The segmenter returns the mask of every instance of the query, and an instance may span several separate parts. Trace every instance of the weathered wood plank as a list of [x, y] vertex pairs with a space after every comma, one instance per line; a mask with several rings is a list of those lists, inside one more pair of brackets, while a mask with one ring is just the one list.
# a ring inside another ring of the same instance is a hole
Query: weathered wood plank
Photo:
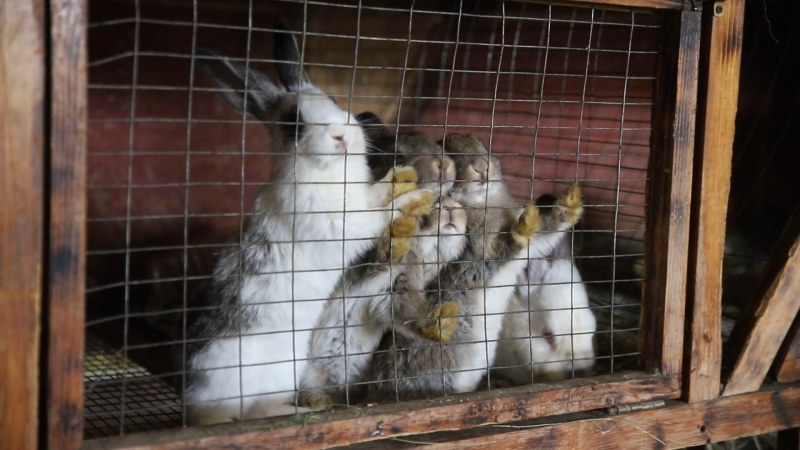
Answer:
[[774, 368], [775, 378], [780, 382], [787, 382], [800, 381], [800, 315], [797, 316], [776, 358]]
[[491, 423], [503, 423], [602, 408], [614, 405], [637, 403], [652, 399], [677, 398], [680, 394], [679, 377], [652, 376], [641, 374], [625, 374], [570, 381], [548, 386], [537, 385], [501, 390], [451, 396], [446, 398], [349, 409], [310, 415], [303, 418], [258, 421], [142, 434], [91, 441], [84, 444], [84, 449], [155, 449], [220, 448], [321, 449], [389, 437], [448, 430], [467, 429]]
[[735, 364], [731, 375], [723, 391], [723, 397], [756, 391], [762, 383], [782, 343], [800, 308], [800, 296], [796, 295], [800, 288], [800, 236], [792, 247], [786, 264], [759, 303], [759, 307], [755, 315], [754, 325], [747, 335], [742, 351]]
[[646, 283], [642, 313], [640, 344], [646, 367], [657, 369], [664, 375], [681, 373], [684, 338], [684, 324], [686, 289], [686, 279], [693, 164], [693, 155], [700, 33], [700, 12], [676, 12], [670, 14], [665, 25], [665, 37], [660, 72], [663, 76], [657, 82], [656, 97], [649, 169], [646, 251], [648, 257], [645, 263]]
[[599, 413], [582, 413], [563, 418], [561, 423], [549, 424], [542, 421], [518, 424], [516, 428], [500, 428], [486, 427], [465, 432], [437, 434], [410, 438], [405, 442], [375, 442], [369, 449], [407, 449], [444, 450], [464, 448], [494, 450], [498, 448], [510, 448], [594, 450], [599, 449], [678, 449], [782, 430], [800, 425], [800, 386], [795, 386], [694, 403], [673, 403], [663, 408], [615, 416]]
[[698, 128], [695, 164], [694, 196], [692, 201], [691, 242], [687, 299], [690, 333], [686, 348], [688, 368], [684, 386], [685, 398], [691, 402], [716, 398], [720, 391], [722, 348], [721, 318], [722, 276], [727, 211], [731, 172], [732, 152], [738, 96], [744, 14], [744, 0], [731, 0], [724, 3], [722, 15], [716, 14], [710, 7], [703, 14], [704, 23], [698, 119]]
[[0, 5], [0, 440], [4, 449], [33, 449], [37, 447], [41, 286], [43, 231], [43, 132], [45, 82], [44, 3], [40, 0], [1, 0]]
[[50, 0], [51, 48], [50, 197], [50, 231], [46, 298], [48, 382], [44, 391], [47, 399], [46, 434], [46, 448], [69, 450], [79, 448], [82, 439], [83, 411], [83, 373], [85, 290], [86, 149], [87, 53], [86, 31], [87, 27], [87, 5], [85, 0]]

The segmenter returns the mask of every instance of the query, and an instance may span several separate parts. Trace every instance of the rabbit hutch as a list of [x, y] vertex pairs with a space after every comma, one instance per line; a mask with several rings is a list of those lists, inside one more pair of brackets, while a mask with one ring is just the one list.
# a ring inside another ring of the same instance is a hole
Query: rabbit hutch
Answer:
[[[791, 214], [734, 328], [723, 317], [722, 286], [745, 12], [745, 0], [602, 0], [592, 1], [404, 0], [6, 0], [0, 4], [1, 247], [0, 282], [2, 368], [0, 434], [10, 448], [412, 448], [684, 448], [776, 431], [783, 449], [800, 447], [800, 297], [797, 213]], [[346, 379], [308, 388], [311, 370], [343, 370]], [[403, 299], [425, 299], [415, 320], [399, 320]], [[389, 276], [377, 291], [353, 296], [373, 273]], [[390, 314], [388, 323], [351, 323], [347, 311], [367, 315]], [[424, 256], [424, 242], [435, 242], [434, 256]], [[505, 203], [489, 206], [497, 191]]]

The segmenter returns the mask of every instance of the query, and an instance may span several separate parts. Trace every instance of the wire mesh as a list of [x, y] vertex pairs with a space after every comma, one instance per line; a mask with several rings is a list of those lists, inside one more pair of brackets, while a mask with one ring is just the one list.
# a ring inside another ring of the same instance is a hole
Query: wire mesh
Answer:
[[[574, 182], [582, 187], [585, 215], [568, 236], [569, 250], [562, 256], [544, 255], [542, 261], [566, 260], [569, 273], [551, 282], [513, 279], [493, 288], [514, 287], [525, 308], [516, 312], [480, 303], [482, 362], [448, 369], [440, 362], [435, 368], [442, 385], [457, 373], [478, 373], [471, 390], [636, 369], [644, 253], [644, 214], [660, 15], [637, 11], [618, 11], [530, 3], [465, 1], [393, 2], [379, 0], [234, 2], [189, 0], [164, 3], [133, 0], [91, 3], [90, 44], [87, 336], [86, 387], [86, 437], [91, 438], [186, 425], [187, 386], [197, 370], [187, 369], [187, 361], [214, 336], [192, 336], [191, 328], [199, 316], [240, 314], [243, 307], [205, 302], [221, 255], [236, 253], [241, 258], [232, 276], [243, 290], [248, 276], [245, 252], [265, 247], [247, 231], [256, 220], [291, 221], [289, 239], [270, 239], [269, 246], [288, 245], [290, 256], [296, 253], [299, 212], [266, 214], [252, 207], [262, 189], [314, 186], [346, 192], [360, 188], [347, 174], [344, 183], [299, 179], [297, 159], [270, 148], [272, 138], [260, 119], [229, 109], [219, 98], [220, 90], [201, 74], [198, 48], [209, 48], [277, 83], [272, 41], [277, 21], [289, 23], [298, 43], [302, 70], [345, 111], [376, 113], [393, 136], [415, 131], [438, 140], [452, 133], [474, 135], [503, 169], [503, 182], [518, 205], [535, 202], [543, 193], [558, 196]], [[285, 404], [300, 413], [303, 399], [295, 395], [308, 360], [308, 336], [333, 327], [302, 325], [298, 312], [335, 300], [335, 296], [302, 298], [293, 289], [300, 280], [338, 278], [345, 269], [347, 244], [369, 247], [379, 235], [355, 238], [343, 227], [338, 237], [302, 237], [304, 246], [340, 241], [340, 266], [270, 270], [271, 276], [288, 276], [291, 296], [268, 304], [289, 304], [289, 356], [248, 363], [242, 339], [274, 334], [276, 330], [236, 328], [233, 363], [215, 367], [237, 372], [237, 418], [248, 418], [248, 406], [272, 391], [245, 390], [247, 369], [289, 363], [294, 384]], [[344, 383], [327, 387], [344, 391], [343, 403], [359, 405], [375, 380], [357, 379], [349, 360], [403, 356], [405, 340], [388, 331], [389, 350], [344, 345]], [[524, 340], [528, 358], [497, 365], [493, 345], [503, 352]], [[449, 291], [441, 277], [420, 291], [439, 308]], [[505, 325], [510, 316], [525, 323], [523, 336], [489, 332], [496, 322]], [[567, 303], [547, 308], [539, 297], [568, 285]], [[301, 145], [299, 104], [291, 120], [280, 121], [294, 130], [290, 139]], [[575, 311], [589, 311], [597, 327], [584, 329], [575, 323]], [[286, 160], [293, 164], [288, 182], [272, 172]], [[355, 214], [372, 210], [318, 210], [303, 215]], [[489, 239], [488, 189], [484, 200], [483, 239]], [[555, 341], [573, 349], [562, 356], [547, 350]], [[360, 297], [344, 288], [340, 310]], [[537, 324], [546, 318], [568, 325], [561, 331]], [[439, 269], [449, 263], [436, 258], [418, 263]], [[338, 325], [345, 333], [374, 324]], [[392, 402], [406, 396], [394, 382]], [[443, 358], [450, 347], [441, 341], [435, 345]], [[389, 275], [403, 272], [398, 264], [389, 264]], [[243, 93], [256, 89], [245, 76]], [[578, 354], [588, 337], [591, 352]], [[522, 371], [527, 382], [507, 376]], [[245, 108], [257, 97], [243, 95]], [[401, 378], [395, 363], [391, 378]], [[444, 145], [438, 157], [450, 154]]]

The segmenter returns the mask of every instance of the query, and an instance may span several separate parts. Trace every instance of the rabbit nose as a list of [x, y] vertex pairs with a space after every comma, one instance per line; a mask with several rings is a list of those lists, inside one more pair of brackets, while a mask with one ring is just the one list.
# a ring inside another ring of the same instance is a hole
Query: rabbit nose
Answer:
[[342, 146], [346, 151], [347, 147], [347, 143], [345, 139], [344, 135], [340, 135], [336, 136], [332, 136], [332, 138], [342, 145]]
[[454, 166], [452, 162], [443, 165], [443, 169], [441, 175], [442, 180], [447, 181], [454, 181], [456, 178], [456, 171]]

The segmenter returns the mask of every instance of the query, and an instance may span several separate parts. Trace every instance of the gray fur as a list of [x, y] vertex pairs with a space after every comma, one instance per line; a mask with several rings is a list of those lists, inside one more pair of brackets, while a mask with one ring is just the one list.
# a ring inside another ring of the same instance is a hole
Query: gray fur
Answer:
[[[363, 374], [384, 332], [392, 328], [412, 338], [425, 339], [419, 328], [431, 322], [423, 320], [428, 315], [428, 303], [422, 291], [427, 283], [436, 276], [440, 267], [459, 255], [464, 247], [465, 239], [463, 234], [444, 234], [440, 220], [442, 212], [437, 204], [429, 215], [420, 218], [418, 238], [409, 238], [410, 250], [399, 262], [391, 264], [391, 246], [388, 238], [382, 238], [375, 247], [356, 264], [346, 270], [340, 285], [326, 305], [318, 326], [312, 335], [308, 368], [301, 382], [301, 400], [304, 405], [317, 409], [329, 406], [331, 402], [350, 403], [364, 392], [356, 385], [363, 380]], [[442, 209], [447, 209], [451, 221], [463, 233], [466, 220], [463, 212], [451, 199], [442, 199]]]
[[[441, 144], [456, 163], [456, 181], [451, 194], [468, 209], [468, 244], [463, 254], [455, 261], [450, 263], [426, 286], [427, 298], [431, 308], [449, 302], [457, 302], [459, 309], [458, 324], [449, 344], [444, 345], [411, 338], [399, 333], [390, 333], [385, 336], [374, 358], [369, 379], [374, 382], [368, 386], [367, 402], [379, 402], [425, 398], [473, 390], [477, 387], [480, 376], [472, 383], [460, 381], [462, 373], [477, 365], [476, 359], [485, 359], [484, 355], [476, 354], [474, 345], [463, 344], [485, 342], [487, 338], [483, 327], [486, 322], [484, 298], [481, 293], [486, 287], [494, 284], [499, 276], [513, 280], [522, 269], [526, 252], [546, 252], [557, 238], [544, 238], [542, 244], [522, 245], [512, 234], [520, 219], [520, 210], [503, 183], [499, 161], [487, 152], [480, 141], [470, 136], [454, 135], [449, 137]], [[570, 226], [561, 208], [553, 208], [551, 212], [541, 217], [542, 231], [562, 231]], [[502, 306], [503, 312], [513, 292], [513, 287], [507, 287], [508, 294]], [[471, 369], [485, 374], [487, 369]], [[498, 336], [488, 336], [490, 342]], [[485, 183], [478, 184], [482, 176]]]

